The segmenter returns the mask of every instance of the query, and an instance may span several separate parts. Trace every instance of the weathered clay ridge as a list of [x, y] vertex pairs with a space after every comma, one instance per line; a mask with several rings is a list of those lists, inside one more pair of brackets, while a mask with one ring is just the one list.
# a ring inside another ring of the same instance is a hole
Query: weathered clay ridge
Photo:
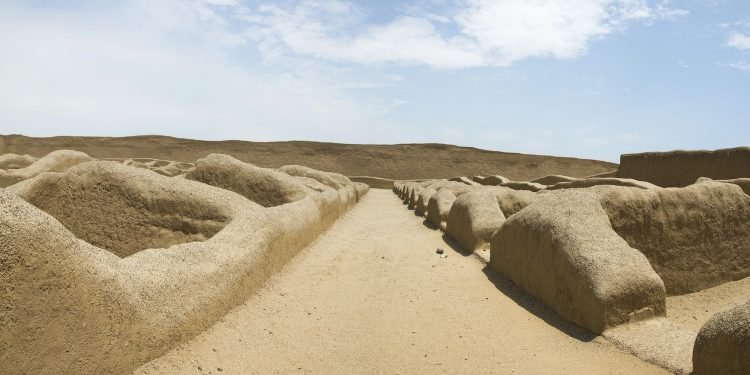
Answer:
[[[489, 266], [547, 304], [561, 316], [592, 332], [602, 333], [613, 328], [669, 315], [667, 297], [699, 292], [750, 276], [750, 201], [743, 178], [720, 181], [702, 178], [685, 187], [663, 188], [648, 182], [622, 178], [593, 176], [584, 180], [561, 176], [546, 176], [530, 182], [478, 176], [472, 179], [458, 178], [420, 182], [395, 182], [393, 189], [411, 209], [442, 230], [466, 252], [475, 252], [487, 260]], [[713, 318], [697, 335], [694, 360], [696, 373], [740, 373], [750, 370], [740, 353], [747, 355], [744, 336], [748, 303]], [[693, 365], [684, 361], [675, 366], [672, 357], [647, 355], [647, 359], [655, 361], [676, 372], [689, 373]], [[674, 334], [674, 340], [695, 339], [697, 332]], [[709, 153], [703, 164], [715, 162], [716, 155]], [[740, 148], [732, 154], [744, 155]], [[657, 324], [660, 330], [670, 325]], [[623, 346], [639, 345], [631, 341]], [[489, 247], [489, 260], [485, 254]]]
[[276, 170], [258, 168], [219, 154], [198, 161], [188, 174], [174, 177], [123, 161], [93, 161], [83, 153], [61, 150], [20, 169], [0, 171], [21, 182], [0, 191], [0, 237], [3, 245], [0, 259], [0, 359], [4, 373], [126, 373], [204, 330], [247, 296], [358, 201], [368, 190], [367, 185], [351, 182], [339, 175], [306, 169], [307, 175], [337, 182], [334, 189], [313, 178], [293, 176]]

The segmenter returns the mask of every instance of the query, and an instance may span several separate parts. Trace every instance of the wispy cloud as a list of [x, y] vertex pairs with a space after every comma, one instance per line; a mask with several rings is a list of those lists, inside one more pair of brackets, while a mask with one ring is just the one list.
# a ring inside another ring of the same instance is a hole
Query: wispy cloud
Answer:
[[[232, 13], [241, 5], [230, 0], [160, 1], [135, 0], [112, 7], [95, 7], [74, 10], [38, 8], [21, 3], [0, 4], [0, 115], [3, 132], [18, 132], [33, 135], [72, 134], [115, 134], [158, 133], [200, 138], [290, 139], [302, 136], [309, 139], [352, 139], [377, 134], [377, 125], [394, 105], [392, 101], [360, 100], [350, 92], [344, 83], [370, 77], [347, 71], [331, 71], [313, 64], [289, 64], [282, 67], [240, 63], [230, 56], [249, 40], [232, 23]], [[373, 76], [373, 80], [396, 83], [401, 78], [394, 75]]]
[[425, 65], [440, 69], [449, 69], [494, 66], [507, 66], [524, 59], [549, 57], [561, 59], [575, 58], [585, 54], [591, 43], [637, 22], [646, 23], [683, 16], [688, 11], [672, 8], [668, 0], [651, 5], [645, 0], [506, 0], [501, 2], [488, 0], [466, 0], [451, 8], [451, 14], [428, 13], [420, 16], [410, 7], [406, 7], [406, 13], [398, 15], [391, 21], [380, 24], [329, 22], [340, 17], [362, 21], [367, 12], [348, 3], [336, 0], [323, 0], [314, 2], [302, 2], [290, 6], [272, 5], [261, 6], [250, 20], [254, 25], [252, 35], [269, 51], [300, 55], [329, 61], [362, 64], [390, 64]]
[[730, 35], [727, 41], [727, 46], [732, 47], [738, 49], [742, 51], [746, 50], [750, 50], [750, 35], [746, 35], [742, 33], [734, 33]]
[[746, 61], [744, 62], [738, 62], [723, 64], [721, 64], [721, 66], [725, 66], [731, 68], [746, 72], [750, 72], [750, 62]]
[[[538, 130], [565, 117], [571, 123], [602, 123], [604, 135], [595, 133], [590, 139], [605, 136], [618, 120], [608, 113], [601, 120], [595, 112], [602, 102], [616, 109], [641, 103], [640, 98], [650, 98], [636, 79], [621, 83], [634, 88], [631, 95], [613, 92], [612, 86], [590, 82], [570, 87], [573, 92], [542, 101], [550, 92], [566, 94], [565, 77], [577, 83], [593, 76], [616, 80], [634, 66], [617, 58], [604, 62], [593, 59], [574, 64], [557, 64], [553, 61], [581, 58], [599, 43], [622, 36], [633, 28], [680, 18], [688, 13], [676, 7], [686, 3], [655, 0], [407, 0], [385, 10], [392, 2], [332, 0], [128, 0], [100, 2], [53, 2], [14, 0], [0, 3], [0, 131], [39, 135], [160, 133], [197, 138], [239, 138], [260, 140], [299, 139], [378, 143], [435, 140], [517, 151], [581, 155], [579, 137], [565, 130], [545, 135]], [[613, 46], [612, 57], [624, 48], [631, 52], [643, 46], [643, 34]], [[502, 139], [485, 137], [476, 124], [491, 123]], [[748, 34], [741, 26], [733, 25], [720, 33], [722, 44], [733, 30]], [[615, 142], [597, 150], [608, 155], [618, 152]], [[739, 70], [750, 70], [747, 62], [727, 65]], [[697, 75], [701, 66], [688, 60]], [[648, 122], [634, 114], [631, 122]], [[586, 104], [576, 113], [576, 103]], [[548, 60], [523, 64], [527, 60]]]

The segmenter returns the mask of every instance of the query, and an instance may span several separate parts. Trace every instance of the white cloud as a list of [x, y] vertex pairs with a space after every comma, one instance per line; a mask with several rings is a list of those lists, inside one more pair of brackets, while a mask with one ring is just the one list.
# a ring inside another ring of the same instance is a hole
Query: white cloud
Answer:
[[728, 38], [727, 43], [728, 46], [741, 50], [750, 50], [750, 35], [746, 35], [741, 33], [734, 33]]
[[[407, 16], [401, 16], [389, 23], [381, 25], [356, 24], [352, 21], [363, 19], [362, 11], [337, 1], [331, 2], [302, 3], [288, 10], [279, 6], [263, 6], [258, 9], [262, 15], [256, 26], [250, 33], [262, 45], [262, 51], [274, 54], [283, 54], [292, 53], [330, 61], [363, 64], [393, 63], [412, 64], [421, 64], [447, 68], [482, 65], [481, 56], [477, 54], [472, 46], [459, 39], [447, 40], [442, 38], [432, 23], [426, 19]], [[350, 22], [331, 21], [342, 18]], [[362, 32], [350, 32], [357, 28], [361, 28]]]
[[578, 0], [556, 1], [538, 1], [512, 0], [500, 2], [485, 0], [471, 0], [468, 8], [457, 17], [457, 21], [463, 33], [478, 41], [481, 53], [488, 56], [491, 61], [504, 65], [526, 58], [552, 56], [558, 58], [570, 58], [578, 56], [585, 51], [590, 40], [611, 33], [611, 28], [606, 21], [609, 15], [603, 1]]
[[[232, 1], [205, 0], [192, 2], [133, 2], [113, 8], [99, 8], [74, 11], [0, 5], [0, 115], [1, 133], [13, 132], [34, 135], [72, 134], [100, 134], [113, 135], [155, 133], [201, 138], [238, 138], [262, 140], [302, 138], [317, 139], [353, 140], [378, 134], [377, 127], [394, 103], [356, 99], [341, 83], [360, 77], [356, 72], [340, 72], [335, 76], [313, 64], [264, 67], [256, 64], [240, 64], [229, 56], [237, 45], [222, 43], [222, 38], [230, 34], [227, 15], [217, 12], [221, 8], [234, 6]], [[384, 76], [383, 81], [395, 82], [402, 78], [396, 76]], [[213, 13], [195, 10], [205, 6]]]
[[[366, 24], [366, 11], [357, 8], [353, 11], [342, 2], [321, 0], [310, 3], [305, 2], [292, 6], [262, 6], [254, 19], [253, 35], [271, 54], [294, 54], [328, 61], [362, 64], [379, 64], [390, 63], [428, 66], [444, 69], [510, 65], [515, 62], [529, 58], [550, 57], [561, 59], [575, 58], [584, 54], [592, 41], [602, 38], [635, 22], [649, 23], [661, 19], [670, 19], [687, 14], [684, 10], [671, 8], [668, 0], [652, 6], [645, 0], [464, 0], [447, 8], [455, 11], [455, 15], [430, 12], [418, 16], [420, 8], [406, 7], [406, 12], [389, 22], [380, 24]], [[335, 17], [344, 17], [353, 21], [347, 23], [331, 22]]]
[[[89, 3], [76, 10], [39, 7], [20, 1], [0, 4], [0, 133], [17, 132], [31, 135], [82, 134], [116, 135], [154, 133], [207, 139], [230, 138], [263, 140], [300, 139], [377, 143], [405, 140], [424, 141], [426, 125], [391, 123], [392, 115], [415, 103], [401, 99], [393, 86], [402, 85], [407, 73], [393, 74], [390, 65], [414, 65], [445, 69], [506, 66], [528, 58], [575, 58], [584, 54], [593, 42], [619, 32], [636, 22], [647, 23], [666, 18], [664, 8], [644, 0], [457, 0], [429, 8], [429, 13], [399, 10], [390, 20], [374, 22], [368, 9], [347, 1], [326, 0], [258, 3], [229, 0], [124, 0], [103, 5]], [[519, 73], [506, 69], [476, 70], [462, 72], [479, 80], [516, 78]], [[449, 122], [437, 131], [444, 142], [463, 135]]]
[[736, 63], [721, 64], [723, 65], [732, 68], [747, 72], [750, 72], [750, 62], [734, 62]]

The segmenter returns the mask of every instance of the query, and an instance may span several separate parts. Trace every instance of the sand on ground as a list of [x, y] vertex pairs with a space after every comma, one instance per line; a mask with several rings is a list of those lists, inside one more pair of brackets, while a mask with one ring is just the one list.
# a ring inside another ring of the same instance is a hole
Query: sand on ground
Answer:
[[[372, 189], [361, 202], [268, 282], [263, 289], [208, 330], [162, 357], [142, 366], [135, 374], [176, 373], [184, 374], [363, 373], [414, 374], [418, 373], [511, 374], [661, 374], [667, 371], [625, 353], [608, 342], [568, 323], [507, 280], [493, 273], [477, 257], [462, 255], [445, 242], [441, 232], [429, 229], [388, 190]], [[448, 258], [442, 258], [434, 251], [443, 247]]]

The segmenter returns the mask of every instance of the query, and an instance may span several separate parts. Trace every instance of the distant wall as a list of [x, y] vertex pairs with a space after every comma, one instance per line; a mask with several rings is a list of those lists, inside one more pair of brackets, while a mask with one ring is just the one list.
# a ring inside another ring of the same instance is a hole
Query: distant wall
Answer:
[[626, 154], [621, 156], [617, 177], [626, 178], [650, 182], [663, 187], [682, 187], [692, 184], [700, 177], [708, 177], [714, 179], [730, 179], [744, 177], [750, 177], [750, 147], [741, 147], [740, 148], [724, 149], [712, 151], [684, 151], [658, 152], [634, 154]]
[[[395, 180], [391, 179], [369, 176], [349, 176], [348, 178], [353, 182], [358, 182], [366, 184], [371, 188], [386, 189], [392, 189], [394, 185], [394, 181]], [[420, 182], [425, 180], [409, 180], [403, 182]]]

